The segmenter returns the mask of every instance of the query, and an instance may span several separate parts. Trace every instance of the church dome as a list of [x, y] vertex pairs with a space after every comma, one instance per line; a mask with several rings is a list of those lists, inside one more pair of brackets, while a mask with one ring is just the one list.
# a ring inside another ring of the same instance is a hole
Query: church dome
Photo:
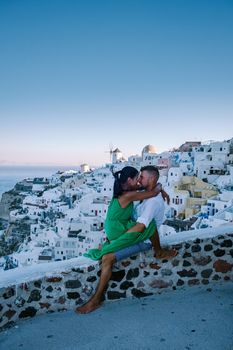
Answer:
[[156, 149], [154, 145], [147, 145], [143, 148], [142, 153], [142, 154], [145, 153], [156, 153]]

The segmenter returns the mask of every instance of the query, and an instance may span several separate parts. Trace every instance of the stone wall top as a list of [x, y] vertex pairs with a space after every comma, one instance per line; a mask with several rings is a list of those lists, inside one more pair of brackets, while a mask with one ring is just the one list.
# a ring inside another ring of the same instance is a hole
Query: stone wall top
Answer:
[[0, 288], [6, 287], [24, 282], [27, 282], [41, 278], [44, 276], [48, 277], [54, 274], [69, 270], [72, 268], [82, 268], [84, 271], [88, 269], [88, 266], [94, 266], [98, 264], [98, 262], [84, 257], [79, 257], [77, 258], [69, 259], [69, 260], [38, 264], [26, 267], [20, 267], [12, 270], [4, 271], [0, 273]]

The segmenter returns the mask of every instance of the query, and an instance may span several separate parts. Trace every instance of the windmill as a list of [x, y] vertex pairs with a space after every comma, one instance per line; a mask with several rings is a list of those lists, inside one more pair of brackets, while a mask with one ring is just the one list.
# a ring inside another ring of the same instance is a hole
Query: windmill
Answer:
[[110, 141], [109, 146], [109, 151], [105, 151], [105, 153], [109, 153], [110, 157], [110, 162], [112, 162], [112, 157], [113, 149], [113, 145]]

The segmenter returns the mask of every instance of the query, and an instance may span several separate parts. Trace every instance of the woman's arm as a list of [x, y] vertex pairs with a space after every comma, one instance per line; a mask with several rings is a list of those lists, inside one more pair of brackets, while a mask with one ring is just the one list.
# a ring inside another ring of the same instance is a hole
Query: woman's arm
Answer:
[[165, 192], [162, 188], [161, 192], [162, 198], [163, 196], [164, 201], [167, 201], [168, 206], [170, 202], [170, 198], [167, 192]]
[[141, 192], [135, 191], [129, 191], [122, 194], [118, 199], [120, 204], [122, 208], [124, 208], [130, 203], [134, 201], [138, 201], [142, 200], [156, 196], [160, 193], [162, 189], [162, 186], [159, 182], [154, 189], [150, 191], [145, 191]]

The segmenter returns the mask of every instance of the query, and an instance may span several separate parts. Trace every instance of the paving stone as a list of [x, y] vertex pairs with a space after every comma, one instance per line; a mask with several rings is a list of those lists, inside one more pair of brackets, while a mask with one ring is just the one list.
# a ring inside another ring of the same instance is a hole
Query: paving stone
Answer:
[[139, 298], [149, 296], [153, 294], [154, 293], [147, 293], [135, 288], [134, 287], [131, 291], [132, 295], [137, 298]]
[[134, 283], [133, 283], [129, 281], [125, 281], [120, 285], [120, 289], [125, 290], [129, 289], [129, 288], [134, 286]]
[[214, 255], [217, 257], [221, 257], [225, 255], [225, 250], [221, 249], [218, 249], [214, 251]]
[[77, 292], [67, 292], [67, 298], [70, 299], [78, 299], [80, 296], [81, 295]]
[[36, 289], [31, 292], [29, 297], [27, 301], [29, 303], [33, 301], [39, 301], [41, 298], [41, 294], [40, 290]]
[[77, 280], [69, 280], [65, 282], [65, 287], [68, 288], [77, 288], [81, 287], [81, 281], [80, 283], [79, 279], [75, 279]]
[[122, 280], [125, 276], [125, 270], [118, 270], [120, 271], [115, 271], [112, 273], [111, 280], [118, 282], [122, 281]]
[[207, 270], [203, 270], [201, 273], [201, 275], [203, 278], [207, 278], [208, 279], [211, 275], [213, 271], [213, 269], [205, 269]]
[[131, 269], [127, 272], [126, 279], [129, 280], [130, 280], [134, 278], [138, 277], [139, 273], [139, 269], [137, 268], [133, 268], [135, 269]]
[[197, 272], [193, 269], [188, 270], [184, 269], [181, 271], [177, 271], [177, 274], [181, 277], [195, 277], [197, 274]]
[[154, 288], [160, 288], [158, 289], [166, 288], [172, 286], [173, 283], [171, 282], [173, 281], [167, 282], [163, 280], [155, 279], [157, 280], [152, 281], [150, 284], [151, 287]]
[[193, 259], [195, 263], [196, 264], [202, 266], [204, 266], [210, 263], [212, 259], [211, 256], [201, 256], [197, 257], [194, 257]]
[[224, 260], [219, 259], [219, 260], [216, 261], [213, 265], [215, 269], [216, 272], [220, 272], [225, 273], [232, 270], [233, 264], [231, 264]]
[[61, 277], [50, 277], [46, 279], [46, 282], [56, 283], [61, 281], [63, 278]]
[[126, 292], [122, 293], [115, 291], [108, 291], [107, 294], [107, 296], [109, 300], [113, 300], [117, 299], [126, 298]]
[[28, 307], [19, 314], [19, 318], [21, 318], [32, 317], [36, 315], [37, 311], [34, 307]]

